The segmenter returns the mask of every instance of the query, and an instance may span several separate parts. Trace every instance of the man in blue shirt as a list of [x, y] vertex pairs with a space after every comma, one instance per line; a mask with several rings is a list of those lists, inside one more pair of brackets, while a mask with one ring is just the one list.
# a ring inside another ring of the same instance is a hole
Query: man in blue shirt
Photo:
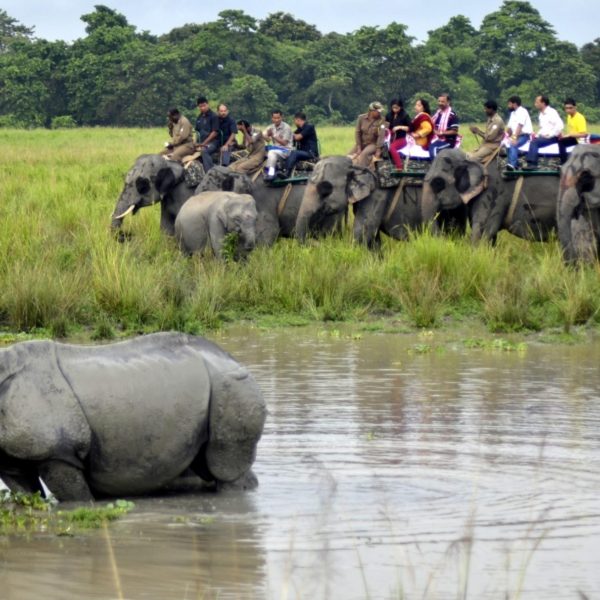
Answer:
[[211, 155], [220, 148], [219, 141], [219, 122], [218, 117], [210, 108], [206, 97], [200, 96], [197, 100], [197, 105], [200, 112], [195, 124], [195, 128], [197, 135], [197, 141], [202, 153], [202, 160], [205, 171], [208, 172], [214, 165]]
[[319, 157], [318, 142], [315, 127], [306, 121], [306, 114], [302, 112], [297, 112], [293, 118], [297, 128], [293, 134], [294, 144], [295, 148], [291, 152], [287, 158], [285, 166], [286, 170], [286, 177], [290, 177], [296, 163], [301, 160], [315, 160]]

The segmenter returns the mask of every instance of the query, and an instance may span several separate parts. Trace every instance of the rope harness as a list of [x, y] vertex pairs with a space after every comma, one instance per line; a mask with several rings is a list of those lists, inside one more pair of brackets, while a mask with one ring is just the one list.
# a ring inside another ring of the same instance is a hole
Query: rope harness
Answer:
[[288, 199], [292, 190], [293, 185], [289, 182], [284, 189], [281, 197], [278, 203], [277, 210], [277, 215], [280, 216], [284, 210]]

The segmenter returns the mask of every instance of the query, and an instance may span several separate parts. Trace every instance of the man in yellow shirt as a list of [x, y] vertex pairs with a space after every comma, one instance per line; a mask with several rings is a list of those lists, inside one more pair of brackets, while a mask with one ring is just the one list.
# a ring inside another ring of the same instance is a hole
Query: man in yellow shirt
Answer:
[[578, 112], [575, 100], [572, 98], [567, 98], [564, 102], [564, 109], [567, 114], [567, 133], [559, 139], [559, 144], [560, 160], [561, 164], [565, 163], [568, 157], [566, 148], [576, 145], [580, 139], [586, 138], [588, 134], [586, 120], [584, 116]]

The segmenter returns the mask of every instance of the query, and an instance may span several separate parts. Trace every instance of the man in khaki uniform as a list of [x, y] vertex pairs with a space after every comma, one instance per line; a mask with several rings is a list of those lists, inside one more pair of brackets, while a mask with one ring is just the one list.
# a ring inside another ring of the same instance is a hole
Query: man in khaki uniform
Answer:
[[355, 165], [369, 167], [373, 158], [379, 159], [384, 144], [386, 128], [384, 116], [383, 117], [384, 108], [382, 104], [378, 102], [372, 102], [367, 113], [359, 115], [356, 126], [355, 133], [355, 147], [349, 152], [349, 156]]
[[177, 108], [171, 108], [168, 113], [168, 128], [172, 139], [166, 145], [161, 154], [165, 155], [168, 159], [180, 161], [186, 156], [193, 154], [195, 150], [193, 142], [193, 129], [191, 123], [185, 116], [181, 114]]
[[238, 131], [242, 132], [243, 136], [243, 144], [245, 148], [249, 153], [247, 157], [232, 163], [229, 167], [232, 171], [249, 174], [255, 172], [262, 167], [265, 160], [265, 151], [266, 143], [261, 131], [253, 128], [247, 120], [239, 120], [237, 123]]
[[505, 125], [503, 120], [497, 113], [498, 106], [494, 100], [488, 100], [483, 104], [487, 117], [486, 127], [485, 132], [475, 126], [470, 127], [470, 131], [483, 137], [482, 141], [478, 149], [473, 152], [467, 153], [468, 158], [481, 162], [483, 162], [498, 149], [504, 137]]

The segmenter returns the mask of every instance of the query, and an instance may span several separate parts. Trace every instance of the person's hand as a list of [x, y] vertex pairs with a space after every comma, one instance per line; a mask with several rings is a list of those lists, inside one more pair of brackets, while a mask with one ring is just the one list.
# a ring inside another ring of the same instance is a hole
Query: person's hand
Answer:
[[475, 126], [470, 126], [470, 131], [475, 134], [479, 132], [479, 129]]

